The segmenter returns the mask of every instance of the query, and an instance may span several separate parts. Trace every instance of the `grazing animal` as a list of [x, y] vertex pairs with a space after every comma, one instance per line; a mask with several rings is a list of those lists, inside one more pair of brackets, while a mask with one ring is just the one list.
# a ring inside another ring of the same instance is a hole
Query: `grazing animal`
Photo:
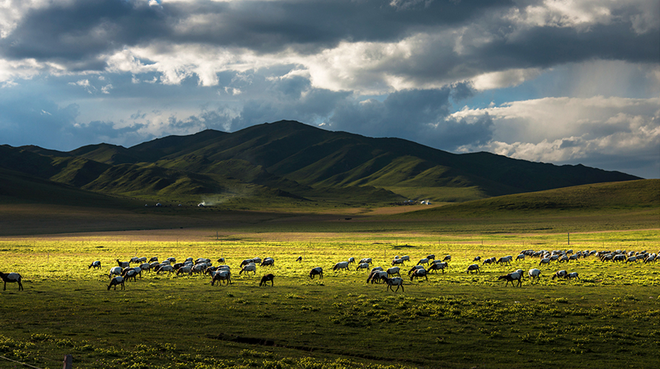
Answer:
[[318, 275], [320, 279], [323, 279], [323, 271], [321, 267], [316, 267], [312, 269], [311, 268], [309, 275], [310, 279], [314, 279], [315, 278], [313, 277]]
[[225, 269], [220, 269], [222, 270], [217, 270], [216, 272], [212, 273], [212, 278], [211, 285], [213, 286], [216, 281], [220, 284], [224, 281], [227, 285], [231, 283], [231, 273], [230, 271]]
[[116, 259], [116, 260], [118, 264], [121, 268], [128, 268], [130, 266], [130, 262], [122, 262], [118, 260], [120, 259]]
[[303, 259], [302, 256], [299, 256], [296, 260], [296, 262], [302, 262]]
[[[387, 289], [388, 289], [394, 292], [397, 292], [400, 287], [404, 293], [405, 291], [403, 284], [403, 279], [399, 277], [391, 278], [387, 278], [386, 276], [384, 280], [387, 285]], [[393, 286], [397, 286], [396, 290], [393, 289]]]
[[6, 289], [6, 284], [9, 283], [18, 283], [19, 289], [17, 290], [24, 290], [22, 283], [22, 276], [18, 273], [10, 272], [12, 273], [4, 273], [0, 272], [0, 278], [4, 283], [3, 291], [7, 290]]
[[217, 259], [217, 262], [220, 263], [225, 263], [225, 258], [223, 257], [221, 257]]
[[424, 267], [420, 265], [417, 265], [413, 266], [408, 272], [409, 277], [411, 274], [412, 273], [416, 270], [420, 269], [424, 269]]
[[411, 258], [407, 255], [405, 255], [400, 258], [404, 261], [409, 261], [410, 259]]
[[404, 265], [405, 260], [404, 260], [401, 258], [396, 258], [394, 259], [393, 259], [391, 264], [394, 266], [394, 265], [398, 265], [399, 264]]
[[423, 258], [418, 261], [417, 265], [423, 265], [421, 264], [428, 265], [429, 263], [429, 259], [427, 258]]
[[525, 254], [522, 253], [520, 254], [516, 257], [516, 261], [520, 260], [524, 260], [525, 258]]
[[125, 281], [123, 277], [121, 276], [116, 276], [118, 277], [114, 277], [110, 282], [107, 288], [107, 290], [111, 290], [109, 289], [114, 286], [115, 291], [117, 286], [117, 285], [121, 285], [121, 290], [125, 290]]
[[109, 278], [112, 278], [113, 275], [118, 275], [118, 276], [122, 274], [122, 267], [117, 266], [112, 268], [111, 269], [109, 273]]
[[253, 263], [258, 264], [260, 264], [262, 261], [262, 259], [258, 257], [253, 258], [251, 259]]
[[210, 264], [203, 262], [204, 263], [195, 264], [191, 269], [190, 274], [203, 274], [205, 271], [210, 265]]
[[379, 266], [377, 267], [375, 267], [371, 269], [371, 272], [378, 271], [383, 271], [383, 268]]
[[415, 278], [419, 278], [423, 277], [428, 281], [427, 271], [426, 270], [422, 268], [423, 269], [418, 269], [413, 271], [410, 277], [411, 281]]
[[94, 267], [92, 268], [99, 269], [101, 268], [101, 262], [97, 260], [98, 261], [94, 261], [89, 265], [88, 269]]
[[274, 266], [274, 259], [270, 257], [268, 257], [264, 259], [260, 265], [261, 266]]
[[372, 258], [364, 258], [359, 261], [360, 264], [364, 263], [371, 264], [372, 262]]
[[473, 262], [480, 261], [481, 259], [481, 257], [480, 256], [476, 256], [473, 260]]
[[518, 272], [514, 272], [498, 277], [498, 280], [506, 280], [505, 288], [508, 284], [510, 281], [513, 287], [514, 285], [514, 281], [518, 281], [518, 287], [521, 287], [522, 283], [522, 274]]
[[512, 256], [506, 256], [499, 258], [496, 262], [497, 264], [501, 264], [510, 265], [512, 258]]
[[539, 263], [539, 266], [543, 264], [549, 264], [551, 260], [550, 258], [542, 258]]
[[243, 267], [239, 272], [239, 275], [243, 273], [244, 272], [246, 272], [246, 274], [249, 272], [253, 272], [253, 275], [256, 275], [256, 264], [252, 263], [251, 263], [244, 266]]
[[390, 267], [392, 268], [388, 268], [386, 272], [388, 276], [391, 275], [396, 275], [400, 276], [400, 268], [398, 267]]
[[175, 271], [174, 270], [173, 266], [165, 264], [166, 265], [161, 264], [156, 270], [157, 274], [158, 274], [161, 272], [168, 272], [168, 274], [170, 274]]
[[539, 269], [533, 268], [528, 271], [528, 275], [531, 281], [538, 280], [540, 277], [541, 272]]
[[479, 265], [477, 264], [472, 264], [468, 266], [466, 273], [478, 272], [480, 273]]
[[128, 280], [132, 279], [135, 281], [137, 281], [137, 272], [133, 269], [135, 268], [126, 268], [122, 271], [121, 276], [125, 279], [123, 280]]
[[448, 264], [445, 262], [439, 262], [437, 263], [432, 263], [428, 270], [437, 272], [437, 270], [441, 270], [443, 274], [445, 272], [444, 269], [448, 267]]
[[443, 259], [442, 261], [451, 261], [451, 255], [446, 255]]
[[567, 274], [566, 278], [569, 279], [579, 279], [579, 277], [578, 272], [572, 272], [568, 274]]
[[368, 283], [371, 281], [372, 285], [374, 283], [379, 283], [380, 281], [384, 281], [388, 276], [387, 272], [386, 271], [378, 270], [372, 270], [366, 282]]
[[357, 265], [356, 270], [357, 271], [361, 269], [369, 269], [370, 265], [371, 264], [365, 263], [361, 263]]
[[354, 263], [355, 262], [355, 258], [353, 257], [349, 257], [348, 260], [349, 265], [350, 263]]
[[556, 278], [566, 278], [568, 274], [566, 270], [559, 270], [553, 275], [552, 280], [554, 280]]
[[430, 260], [435, 260], [435, 254], [430, 254], [425, 257]]
[[271, 281], [271, 286], [274, 286], [274, 274], [268, 274], [264, 276], [263, 276], [261, 280], [259, 285], [260, 287], [263, 285], [267, 285], [267, 282]]
[[347, 261], [343, 261], [345, 262], [340, 262], [335, 264], [332, 269], [335, 271], [343, 269], [348, 271], [349, 262]]
[[177, 277], [180, 274], [184, 273], [190, 275], [192, 274], [192, 265], [184, 265], [180, 267], [179, 267], [176, 273]]
[[151, 257], [148, 262], [150, 263], [154, 262], [158, 262], [158, 257]]

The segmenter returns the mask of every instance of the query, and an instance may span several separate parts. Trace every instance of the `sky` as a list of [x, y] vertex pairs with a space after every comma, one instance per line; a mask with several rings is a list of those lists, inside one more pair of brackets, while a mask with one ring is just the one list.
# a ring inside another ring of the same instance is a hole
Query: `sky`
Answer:
[[162, 136], [192, 134], [209, 128], [233, 133], [248, 126], [286, 119], [298, 121], [332, 131], [345, 131], [372, 137], [398, 137], [454, 153], [486, 151], [518, 159], [557, 164], [579, 164], [651, 178], [660, 178], [660, 2], [656, 0], [275, 0], [0, 0], [0, 143], [13, 146], [32, 145], [67, 151], [89, 144], [110, 143], [127, 147]]

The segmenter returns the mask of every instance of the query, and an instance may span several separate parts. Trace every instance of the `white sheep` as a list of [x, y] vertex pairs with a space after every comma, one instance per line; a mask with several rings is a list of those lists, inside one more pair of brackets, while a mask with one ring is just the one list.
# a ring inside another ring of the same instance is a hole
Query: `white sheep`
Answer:
[[535, 268], [528, 270], [528, 275], [531, 281], [540, 279], [541, 270]]
[[566, 270], [559, 270], [553, 275], [552, 280], [554, 280], [556, 278], [566, 278], [568, 274]]
[[231, 273], [229, 270], [223, 269], [222, 270], [218, 270], [212, 274], [212, 278], [211, 285], [213, 286], [216, 281], [220, 283], [221, 285], [224, 281], [227, 285], [231, 283]]
[[18, 283], [19, 289], [17, 290], [24, 290], [22, 283], [22, 276], [18, 273], [12, 272], [8, 273], [4, 273], [0, 272], [0, 278], [4, 283], [3, 291], [7, 290], [6, 289], [6, 284], [9, 283]]
[[518, 286], [521, 287], [522, 283], [522, 274], [518, 272], [512, 272], [514, 273], [509, 273], [509, 274], [498, 277], [498, 280], [506, 280], [505, 288], [507, 286], [510, 281], [513, 287], [514, 286], [515, 286], [513, 282], [516, 281], [518, 282]]
[[157, 274], [158, 274], [161, 272], [168, 272], [168, 274], [171, 274], [173, 271], [174, 273], [174, 268], [172, 265], [164, 264], [166, 265], [161, 264], [156, 270]]
[[347, 261], [343, 261], [345, 262], [340, 262], [335, 264], [332, 269], [335, 271], [342, 270], [342, 269], [347, 270], [348, 270], [349, 262]]
[[440, 262], [436, 263], [432, 263], [428, 270], [437, 272], [437, 270], [441, 270], [444, 274], [445, 271], [443, 270], [448, 267], [448, 264], [445, 262]]
[[389, 277], [386, 271], [378, 270], [376, 271], [372, 271], [367, 279], [367, 283], [371, 282], [372, 283], [377, 283], [384, 280]]
[[92, 268], [99, 269], [101, 268], [101, 262], [97, 260], [98, 261], [94, 261], [89, 265], [88, 269], [94, 267]]
[[118, 264], [121, 268], [126, 268], [130, 267], [130, 262], [122, 262], [118, 260], [120, 259], [116, 259], [116, 260]]
[[254, 263], [249, 263], [251, 264], [244, 265], [240, 271], [239, 270], [239, 275], [243, 273], [244, 271], [247, 275], [248, 272], [253, 272], [253, 275], [256, 275], [256, 264]]
[[361, 263], [357, 265], [356, 270], [357, 271], [361, 269], [368, 269], [370, 266], [370, 264], [366, 263]]
[[[383, 280], [385, 281], [387, 285], [387, 289], [394, 291], [392, 292], [397, 292], [400, 287], [404, 293], [406, 291], [405, 290], [403, 286], [403, 279], [399, 277], [391, 278], [387, 278], [387, 277]], [[397, 286], [396, 290], [393, 289], [393, 286]]]
[[429, 263], [429, 259], [427, 258], [423, 258], [418, 261], [417, 265], [428, 265]]
[[479, 265], [477, 264], [472, 264], [468, 266], [466, 273], [479, 272], [480, 272]]
[[121, 275], [123, 270], [122, 267], [116, 266], [111, 268], [109, 274], [109, 278], [112, 278], [113, 275], [117, 275], [117, 276]]
[[390, 267], [392, 268], [388, 268], [386, 272], [388, 276], [392, 275], [396, 275], [400, 276], [400, 268], [398, 267]]
[[410, 277], [411, 282], [414, 278], [419, 278], [423, 277], [428, 281], [427, 271], [425, 269], [421, 268], [422, 269], [418, 269], [414, 270], [410, 276]]
[[114, 286], [115, 291], [116, 290], [116, 286], [119, 285], [121, 285], [121, 290], [125, 290], [125, 285], [124, 281], [125, 281], [123, 277], [119, 276], [118, 276], [116, 277], [115, 277], [111, 280], [109, 286], [108, 284], [107, 290], [111, 290], [109, 289]]
[[371, 264], [372, 262], [372, 258], [364, 258], [359, 261], [360, 264], [364, 263]]

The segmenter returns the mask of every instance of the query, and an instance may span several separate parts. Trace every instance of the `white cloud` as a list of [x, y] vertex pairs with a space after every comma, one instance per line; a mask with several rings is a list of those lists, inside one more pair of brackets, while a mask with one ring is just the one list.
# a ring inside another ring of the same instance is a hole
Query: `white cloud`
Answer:
[[504, 71], [485, 73], [473, 78], [471, 82], [474, 88], [480, 91], [500, 88], [516, 86], [528, 80], [536, 77], [542, 73], [542, 70], [538, 68], [531, 68], [529, 69], [512, 69]]
[[494, 125], [492, 142], [478, 147], [469, 145], [462, 147], [460, 151], [488, 150], [498, 154], [526, 160], [550, 162], [568, 162], [595, 156], [617, 155], [628, 157], [650, 152], [660, 147], [660, 98], [634, 99], [595, 96], [591, 98], [546, 98], [534, 100], [511, 102], [498, 107], [479, 109], [466, 109], [452, 114], [451, 118], [458, 119], [474, 120], [487, 114], [492, 118]]

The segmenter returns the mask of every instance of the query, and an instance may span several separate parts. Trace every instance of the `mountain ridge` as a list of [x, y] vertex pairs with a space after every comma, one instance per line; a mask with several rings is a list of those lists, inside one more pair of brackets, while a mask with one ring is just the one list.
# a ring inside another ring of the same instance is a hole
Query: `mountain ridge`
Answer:
[[194, 201], [204, 194], [234, 197], [249, 193], [253, 196], [264, 198], [280, 197], [282, 201], [333, 201], [341, 203], [394, 202], [409, 198], [423, 198], [438, 202], [461, 201], [595, 183], [641, 179], [631, 175], [578, 165], [558, 165], [514, 159], [486, 152], [454, 154], [399, 138], [375, 138], [343, 132], [333, 132], [294, 121], [280, 121], [252, 126], [232, 133], [208, 129], [191, 135], [163, 137], [128, 147], [106, 144], [87, 145], [68, 152], [43, 149], [36, 146], [13, 147], [6, 145], [0, 146], [0, 167], [73, 187], [105, 194], [161, 198], [165, 201]]

